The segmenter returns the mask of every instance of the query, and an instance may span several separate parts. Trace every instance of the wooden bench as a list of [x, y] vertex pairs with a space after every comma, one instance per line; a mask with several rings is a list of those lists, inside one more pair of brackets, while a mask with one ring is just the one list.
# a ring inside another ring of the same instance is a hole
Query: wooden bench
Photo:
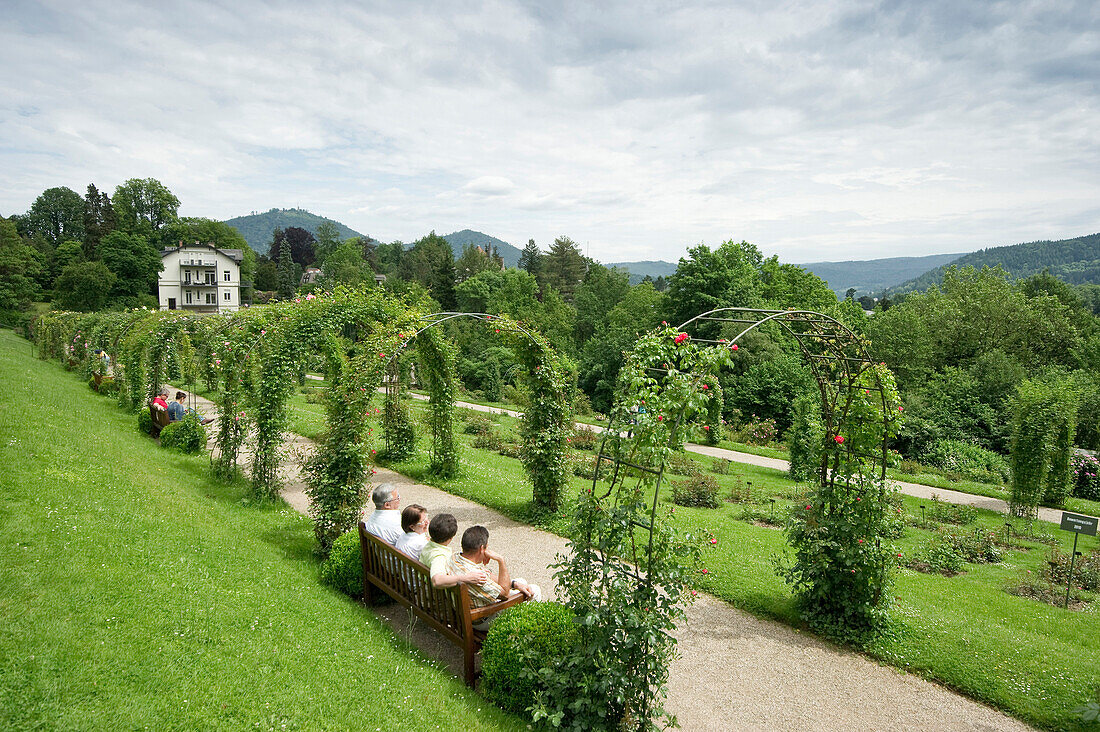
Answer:
[[169, 424], [170, 418], [167, 410], [155, 404], [150, 403], [149, 408], [151, 419], [151, 427], [150, 432], [151, 436], [155, 438], [159, 437], [161, 431]]
[[364, 522], [359, 521], [359, 531], [364, 577], [363, 586], [364, 598], [369, 604], [379, 590], [411, 610], [423, 621], [464, 651], [465, 682], [473, 688], [476, 679], [474, 658], [485, 635], [472, 627], [501, 611], [525, 601], [523, 594], [480, 608], [473, 607], [468, 590], [461, 584], [440, 588], [432, 586], [428, 568], [367, 531]]

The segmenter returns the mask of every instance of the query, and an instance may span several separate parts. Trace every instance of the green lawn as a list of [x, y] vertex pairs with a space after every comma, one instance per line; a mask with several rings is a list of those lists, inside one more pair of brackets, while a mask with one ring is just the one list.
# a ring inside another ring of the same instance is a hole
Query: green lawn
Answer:
[[[966, 565], [963, 573], [951, 578], [901, 568], [891, 592], [891, 627], [865, 653], [883, 662], [937, 681], [1001, 709], [1032, 724], [1049, 729], [1074, 728], [1071, 710], [1100, 688], [1100, 597], [1082, 612], [1067, 611], [1008, 594], [1003, 590], [1024, 572], [1043, 573], [1050, 550], [1046, 544], [1020, 540], [1021, 549], [1007, 550], [1002, 564]], [[675, 507], [676, 525], [697, 534], [710, 531], [719, 539], [716, 549], [707, 553], [707, 574], [699, 577], [700, 587], [740, 608], [797, 626], [801, 625], [790, 592], [773, 571], [774, 561], [787, 547], [781, 531], [738, 520], [745, 506], [728, 502], [716, 510]], [[468, 446], [472, 438], [461, 436], [466, 446], [462, 453], [463, 474], [445, 482], [428, 475], [424, 455], [392, 466], [396, 469], [524, 521], [531, 521], [530, 488], [518, 460]], [[734, 463], [730, 475], [716, 476], [724, 492], [752, 483], [755, 509], [780, 514], [802, 491], [780, 471]], [[932, 532], [911, 526], [895, 545], [907, 558], [925, 547]], [[1003, 533], [1004, 516], [981, 510], [976, 525]], [[1072, 536], [1049, 525], [1038, 530], [1054, 537], [1065, 552], [1072, 547]], [[903, 496], [903, 509], [913, 520], [920, 517], [920, 500]], [[506, 435], [514, 429], [516, 420], [498, 415], [492, 419], [498, 431]], [[1087, 552], [1098, 546], [1095, 538], [1083, 536], [1078, 549]], [[574, 493], [589, 482], [576, 477], [569, 490]], [[711, 468], [712, 460], [693, 456], [702, 469]], [[565, 525], [559, 520], [550, 522], [550, 529], [561, 531]]]
[[0, 634], [0, 729], [351, 729], [521, 729], [523, 725], [492, 707], [391, 633], [368, 609], [320, 585], [310, 522], [285, 505], [251, 505], [242, 486], [223, 486], [210, 479], [207, 456], [187, 457], [168, 452], [135, 431], [135, 420], [56, 365], [31, 358], [27, 342], [0, 330]]

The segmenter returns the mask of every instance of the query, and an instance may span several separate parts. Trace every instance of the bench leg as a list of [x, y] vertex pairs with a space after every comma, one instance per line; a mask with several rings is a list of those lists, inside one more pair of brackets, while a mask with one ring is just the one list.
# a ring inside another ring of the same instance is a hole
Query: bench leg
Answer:
[[464, 639], [464, 654], [465, 676], [465, 682], [470, 688], [474, 688], [476, 684], [475, 663], [475, 657], [474, 659], [475, 649], [474, 642], [472, 637], [468, 637]]

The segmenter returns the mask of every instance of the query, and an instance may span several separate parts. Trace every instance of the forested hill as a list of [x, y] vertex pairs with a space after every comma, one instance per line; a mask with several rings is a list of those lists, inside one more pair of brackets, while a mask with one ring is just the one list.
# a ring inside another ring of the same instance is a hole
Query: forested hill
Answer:
[[897, 257], [858, 261], [815, 262], [797, 265], [824, 279], [838, 296], [844, 298], [848, 289], [855, 288], [857, 297], [864, 294], [876, 295], [884, 290], [917, 277], [930, 270], [955, 260], [965, 255], [957, 254], [940, 254], [918, 257]]
[[[959, 267], [971, 266], [979, 270], [984, 267], [1002, 266], [1013, 279], [1027, 277], [1047, 269], [1055, 276], [1070, 284], [1100, 284], [1100, 233], [1070, 239], [1053, 241], [1040, 241], [983, 249], [961, 257], [950, 264]], [[891, 289], [892, 294], [925, 290], [942, 282], [945, 264]]]
[[517, 267], [522, 251], [513, 245], [481, 232], [466, 229], [443, 236], [451, 245], [456, 260], [460, 257], [465, 246], [469, 244], [482, 247], [486, 251], [492, 246], [502, 258], [505, 266], [511, 268]]
[[324, 222], [335, 224], [340, 240], [363, 235], [337, 221], [313, 214], [305, 210], [296, 208], [284, 209], [273, 208], [266, 212], [237, 217], [224, 222], [238, 230], [248, 243], [257, 253], [266, 254], [271, 243], [273, 230], [277, 228], [284, 229], [294, 227], [305, 229], [316, 236], [318, 227]]
[[630, 281], [632, 285], [640, 283], [647, 276], [654, 280], [660, 277], [669, 278], [677, 270], [677, 264], [659, 260], [645, 260], [647, 261], [624, 262], [609, 263], [605, 266], [627, 270], [630, 274]]

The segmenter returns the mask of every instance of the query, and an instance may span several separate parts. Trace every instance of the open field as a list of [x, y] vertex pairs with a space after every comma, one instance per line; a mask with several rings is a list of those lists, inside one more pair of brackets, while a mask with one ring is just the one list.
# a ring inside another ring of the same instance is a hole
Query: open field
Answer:
[[29, 357], [29, 343], [0, 330], [0, 584], [0, 729], [242, 729], [516, 729], [524, 726], [487, 703], [392, 634], [371, 612], [318, 583], [311, 522], [284, 505], [250, 504], [243, 486], [223, 486], [209, 478], [208, 459], [172, 454], [135, 430], [135, 420], [56, 365]]

